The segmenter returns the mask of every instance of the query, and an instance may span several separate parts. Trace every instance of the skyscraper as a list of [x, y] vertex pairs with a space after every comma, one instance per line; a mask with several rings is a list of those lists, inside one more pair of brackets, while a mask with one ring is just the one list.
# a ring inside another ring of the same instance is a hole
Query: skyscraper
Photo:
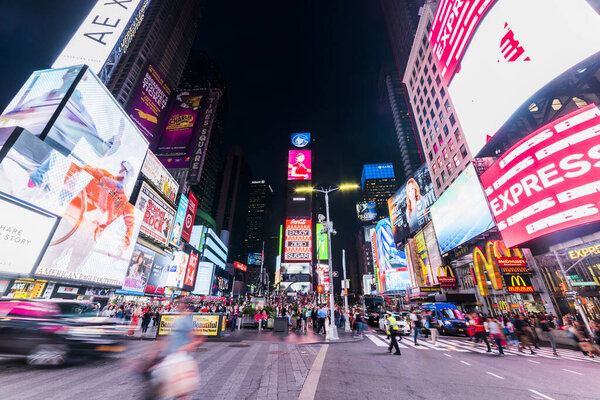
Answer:
[[[263, 245], [264, 241], [266, 249], [268, 246], [268, 239], [267, 230], [271, 215], [271, 208], [273, 193], [271, 186], [264, 180], [251, 181], [249, 189], [246, 227], [243, 242], [244, 253], [247, 255], [246, 259], [248, 262], [248, 283], [256, 283], [259, 275], [260, 267], [259, 258], [252, 256], [262, 253]], [[253, 262], [249, 261], [256, 260]]]
[[385, 74], [385, 85], [393, 117], [395, 131], [401, 155], [400, 169], [400, 173], [397, 177], [399, 182], [404, 182], [414, 175], [415, 170], [421, 166], [424, 161], [420, 144], [408, 103], [408, 96], [404, 85], [395, 73]]
[[122, 56], [112, 72], [107, 87], [122, 106], [127, 105], [139, 81], [143, 76], [143, 68], [149, 61], [156, 67], [169, 86], [173, 88], [177, 86], [193, 43], [200, 16], [200, 0], [152, 0], [147, 7], [140, 25], [126, 53]]
[[462, 128], [456, 116], [452, 102], [448, 94], [448, 89], [441, 77], [432, 53], [430, 42], [428, 38], [429, 31], [436, 12], [438, 2], [428, 2], [423, 8], [417, 31], [404, 76], [403, 81], [406, 85], [422, 147], [434, 186], [434, 190], [438, 198], [470, 162], [472, 158], [470, 151], [463, 139]]
[[363, 167], [361, 182], [362, 194], [362, 202], [376, 202], [377, 214], [378, 219], [389, 217], [388, 205], [387, 200], [394, 194], [397, 189], [397, 184], [394, 172], [393, 164], [389, 163], [383, 163], [379, 164], [365, 164]]
[[243, 151], [239, 146], [235, 146], [230, 149], [225, 161], [225, 165], [223, 170], [220, 188], [219, 198], [216, 215], [217, 233], [228, 246], [229, 250], [228, 257], [229, 262], [237, 261], [244, 262], [247, 255], [244, 251], [243, 243], [247, 218], [248, 200], [248, 193], [250, 184], [251, 174], [249, 166], [243, 157]]

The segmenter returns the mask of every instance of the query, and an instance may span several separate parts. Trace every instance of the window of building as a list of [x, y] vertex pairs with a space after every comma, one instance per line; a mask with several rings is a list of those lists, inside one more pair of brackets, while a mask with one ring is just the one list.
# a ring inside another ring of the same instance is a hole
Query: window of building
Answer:
[[444, 124], [443, 129], [445, 136], [448, 136], [449, 132], [449, 129], [446, 124], [445, 126]]
[[426, 103], [428, 108], [431, 107], [431, 101], [428, 97], [426, 100]]
[[436, 121], [434, 121], [434, 127], [436, 132], [440, 131], [439, 130], [439, 123]]
[[468, 155], [466, 148], [464, 144], [460, 146], [460, 152], [463, 158], [467, 157], [467, 153]]
[[445, 106], [448, 112], [452, 111], [451, 110], [451, 106], [448, 99], [447, 101], [446, 99], [445, 104]]
[[441, 79], [438, 75], [436, 78], [436, 85], [439, 86], [440, 86], [441, 82]]
[[428, 39], [428, 35], [426, 34], [424, 34], [422, 38], [422, 43], [423, 47], [426, 47], [427, 45]]
[[421, 115], [419, 118], [419, 122], [422, 127], [423, 124], [423, 119]]
[[451, 152], [452, 151], [453, 151], [455, 147], [454, 142], [452, 138], [451, 137], [448, 141], [448, 146]]
[[[435, 62], [432, 67], [432, 70], [434, 74], [437, 72], [437, 65], [436, 67]], [[430, 56], [431, 58], [431, 55]]]
[[438, 169], [436, 164], [432, 164], [432, 167], [434, 175], [438, 173], [437, 172]]
[[430, 112], [430, 116], [433, 120], [435, 118], [435, 114], [433, 109], [431, 109]]
[[446, 95], [445, 90], [443, 87], [440, 89], [440, 94], [442, 97], [443, 99]]
[[439, 167], [442, 167], [442, 161], [440, 156], [438, 156], [437, 159], [437, 163]]
[[[440, 105], [440, 103], [438, 99], [436, 99], [434, 103], [436, 110], [439, 109]], [[442, 122], [444, 121], [442, 120], [441, 120]]]
[[438, 147], [437, 143], [434, 143], [434, 144], [433, 148], [435, 153], [437, 154], [438, 152]]
[[444, 159], [448, 159], [448, 153], [446, 148], [443, 148], [442, 150], [442, 154], [444, 158]]
[[427, 128], [430, 128], [431, 126], [430, 120], [428, 119], [427, 118], [426, 123]]
[[446, 174], [444, 170], [441, 170], [441, 177], [442, 181], [445, 181], [446, 179]]
[[422, 58], [423, 54], [423, 47], [420, 47], [419, 52], [418, 51], [419, 58]]
[[431, 85], [432, 81], [431, 76], [428, 76], [427, 81], [428, 85]]
[[451, 163], [448, 163], [446, 166], [447, 172], [448, 170], [448, 174], [449, 176], [451, 175], [453, 170], [452, 171], [452, 167]]
[[436, 96], [436, 91], [435, 87], [432, 87], [431, 90], [432, 97], [435, 98]]
[[454, 135], [455, 137], [457, 142], [460, 142], [461, 138], [461, 135], [459, 130], [458, 128], [454, 131]]
[[429, 161], [433, 161], [433, 155], [431, 151], [430, 150], [428, 154], [429, 160]]
[[425, 147], [428, 148], [429, 146], [429, 139], [427, 138], [425, 138]]
[[431, 129], [429, 132], [429, 136], [433, 141], [433, 132]]
[[424, 74], [427, 75], [429, 71], [429, 69], [426, 65], [424, 69]]
[[417, 95], [420, 95], [421, 94], [421, 90], [420, 86], [418, 86], [416, 91]]
[[455, 118], [453, 114], [450, 114], [449, 119], [449, 120], [451, 124], [451, 126], [454, 126], [456, 122]]
[[420, 106], [417, 106], [417, 114], [421, 115], [419, 114], [421, 114], [421, 110]]
[[440, 177], [436, 178], [436, 183], [438, 190], [441, 186], [441, 183], [439, 178]]
[[460, 164], [460, 159], [457, 153], [453, 156], [453, 160], [456, 167], [458, 167]]
[[409, 89], [411, 89], [413, 85], [414, 81], [412, 77], [411, 77], [409, 82], [410, 86], [409, 84]]
[[443, 123], [444, 121], [444, 115], [442, 111], [439, 112], [439, 117], [440, 123]]
[[423, 92], [426, 97], [428, 95], [428, 91], [427, 87], [424, 87]]

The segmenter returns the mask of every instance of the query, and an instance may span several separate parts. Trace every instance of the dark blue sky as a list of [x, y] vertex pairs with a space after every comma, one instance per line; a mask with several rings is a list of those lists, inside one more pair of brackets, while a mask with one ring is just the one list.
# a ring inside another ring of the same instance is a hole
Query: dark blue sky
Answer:
[[[241, 145], [253, 170], [254, 179], [268, 178], [278, 194], [277, 201], [282, 201], [289, 132], [310, 131], [315, 139], [313, 169], [317, 184], [335, 184], [345, 182], [360, 182], [362, 163], [397, 162], [399, 158], [398, 147], [394, 136], [392, 118], [385, 94], [377, 88], [381, 68], [391, 68], [393, 59], [379, 0], [299, 0], [281, 1], [269, 0], [257, 2], [212, 0], [203, 2], [202, 18], [194, 47], [204, 50], [219, 64], [228, 83], [229, 115], [226, 127], [226, 145]], [[0, 106], [2, 110], [33, 70], [48, 68], [94, 4], [92, 0], [37, 1], [4, 2], [0, 16], [0, 52], [3, 56], [0, 65]], [[340, 233], [333, 244], [337, 258], [342, 247], [349, 249], [354, 246], [354, 234], [358, 228], [353, 203], [359, 198], [357, 194], [336, 194], [332, 199], [332, 216]]]

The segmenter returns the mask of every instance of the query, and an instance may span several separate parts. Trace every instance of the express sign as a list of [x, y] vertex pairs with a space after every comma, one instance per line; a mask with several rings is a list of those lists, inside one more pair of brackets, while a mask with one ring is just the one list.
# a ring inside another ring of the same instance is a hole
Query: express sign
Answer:
[[513, 247], [536, 238], [558, 231], [583, 224], [600, 220], [600, 152], [600, 110], [592, 104], [562, 117], [530, 134], [505, 152], [481, 177], [482, 183], [495, 220], [506, 246]]
[[440, 68], [442, 77], [447, 86], [458, 66], [461, 58], [476, 27], [489, 7], [493, 4], [495, 0], [442, 0], [439, 4], [429, 35], [429, 39], [436, 59]]

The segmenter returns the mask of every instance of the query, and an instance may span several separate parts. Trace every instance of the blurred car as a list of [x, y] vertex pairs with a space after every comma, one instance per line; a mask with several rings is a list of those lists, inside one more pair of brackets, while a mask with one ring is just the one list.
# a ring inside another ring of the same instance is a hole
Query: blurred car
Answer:
[[8, 299], [0, 301], [0, 357], [25, 359], [29, 365], [61, 365], [71, 358], [83, 356], [98, 356], [103, 354], [124, 351], [124, 341], [127, 327], [110, 318], [98, 317], [93, 303], [67, 300]]
[[[391, 312], [392, 316], [396, 319], [397, 324], [400, 334], [409, 335], [411, 330], [410, 323], [408, 316], [409, 312], [403, 311], [401, 312]], [[379, 320], [378, 325], [379, 323], [379, 329], [384, 332], [387, 332], [387, 316], [384, 314]]]
[[467, 333], [467, 322], [461, 311], [457, 307], [457, 306], [451, 303], [426, 303], [422, 305], [422, 310], [430, 310], [434, 312], [434, 317], [437, 321], [437, 329], [441, 335], [455, 334], [468, 336]]

